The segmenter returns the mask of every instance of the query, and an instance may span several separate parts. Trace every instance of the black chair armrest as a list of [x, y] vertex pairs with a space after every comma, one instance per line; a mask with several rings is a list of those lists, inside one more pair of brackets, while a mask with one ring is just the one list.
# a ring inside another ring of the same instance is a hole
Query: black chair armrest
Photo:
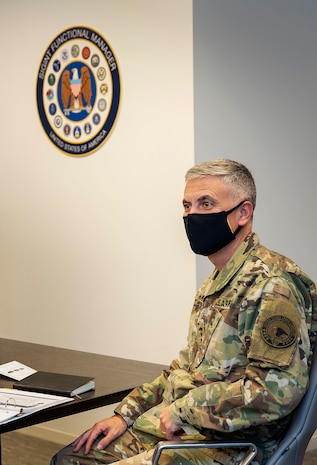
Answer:
[[187, 440], [181, 441], [161, 441], [156, 445], [153, 456], [152, 461], [152, 465], [158, 465], [160, 456], [164, 450], [178, 449], [213, 448], [241, 448], [246, 449], [246, 454], [241, 461], [239, 465], [248, 465], [257, 454], [257, 447], [253, 443], [245, 442], [226, 442], [204, 441], [195, 441]]

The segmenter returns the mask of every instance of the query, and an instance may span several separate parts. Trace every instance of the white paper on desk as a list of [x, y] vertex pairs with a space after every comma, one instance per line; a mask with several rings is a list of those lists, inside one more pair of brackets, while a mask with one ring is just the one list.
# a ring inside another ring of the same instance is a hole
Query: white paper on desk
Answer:
[[12, 361], [7, 363], [3, 364], [0, 365], [0, 374], [12, 379], [19, 381], [22, 380], [32, 374], [36, 372], [37, 371], [17, 361]]
[[15, 420], [15, 418], [32, 414], [34, 412], [48, 408], [57, 405], [73, 401], [74, 398], [56, 395], [46, 394], [7, 388], [0, 388], [0, 424]]
[[19, 414], [19, 411], [10, 410], [6, 410], [2, 409], [0, 411], [0, 424], [6, 423], [6, 422], [15, 417]]

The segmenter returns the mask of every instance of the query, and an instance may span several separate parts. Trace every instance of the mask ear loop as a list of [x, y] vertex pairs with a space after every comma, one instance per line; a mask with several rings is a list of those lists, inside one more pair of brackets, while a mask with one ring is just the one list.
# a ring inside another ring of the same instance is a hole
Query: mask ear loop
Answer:
[[227, 216], [229, 214], [239, 207], [245, 202], [248, 200], [242, 200], [239, 204], [227, 211], [226, 212]]
[[235, 210], [241, 206], [246, 200], [242, 200], [240, 203], [231, 209], [227, 211], [226, 210], [227, 217], [226, 215], [227, 224], [230, 229], [231, 232], [235, 237], [242, 228], [243, 227], [239, 225], [235, 231], [232, 231], [232, 229], [228, 220], [228, 215]]

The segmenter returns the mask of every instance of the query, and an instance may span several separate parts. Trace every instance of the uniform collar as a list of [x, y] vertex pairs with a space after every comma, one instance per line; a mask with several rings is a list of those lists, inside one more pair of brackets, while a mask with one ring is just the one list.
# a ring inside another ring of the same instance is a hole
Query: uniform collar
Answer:
[[200, 289], [198, 293], [201, 297], [205, 297], [213, 294], [220, 291], [224, 287], [225, 287], [230, 280], [235, 274], [239, 268], [243, 265], [250, 253], [252, 251], [259, 246], [259, 236], [255, 233], [250, 233], [240, 245], [230, 259], [223, 269], [219, 271], [215, 270], [210, 277], [205, 280]]

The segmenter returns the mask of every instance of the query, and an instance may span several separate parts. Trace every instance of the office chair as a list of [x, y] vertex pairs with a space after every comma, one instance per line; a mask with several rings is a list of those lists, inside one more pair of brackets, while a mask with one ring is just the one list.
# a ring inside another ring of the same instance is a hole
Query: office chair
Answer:
[[[302, 465], [306, 449], [311, 438], [317, 427], [317, 354], [315, 349], [310, 375], [310, 382], [309, 387], [303, 399], [294, 412], [289, 425], [285, 434], [274, 453], [265, 465]], [[169, 449], [181, 449], [206, 448], [210, 447], [215, 448], [224, 448], [231, 447], [247, 449], [247, 453], [239, 465], [247, 465], [251, 463], [257, 452], [256, 446], [252, 443], [234, 442], [222, 442], [178, 441], [161, 441], [156, 446], [152, 461], [153, 465], [158, 465], [160, 456], [163, 451]]]

